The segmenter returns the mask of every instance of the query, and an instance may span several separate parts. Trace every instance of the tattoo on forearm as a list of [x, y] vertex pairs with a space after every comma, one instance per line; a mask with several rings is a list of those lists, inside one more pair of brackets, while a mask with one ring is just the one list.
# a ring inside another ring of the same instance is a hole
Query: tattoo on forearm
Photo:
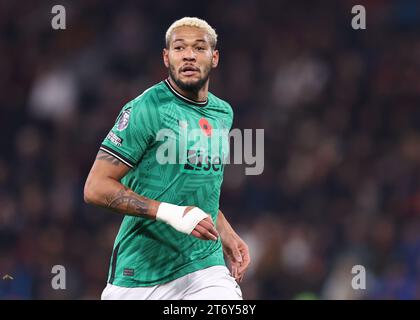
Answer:
[[118, 159], [111, 155], [101, 150], [99, 150], [99, 151], [96, 158], [98, 160], [103, 160], [109, 162], [114, 165], [117, 166], [121, 163]]
[[145, 197], [132, 193], [128, 188], [124, 187], [124, 189], [121, 189], [118, 193], [113, 196], [107, 197], [105, 202], [107, 207], [114, 209], [122, 210], [128, 212], [133, 212], [145, 215], [147, 214], [149, 208], [149, 204], [147, 199], [142, 199]]

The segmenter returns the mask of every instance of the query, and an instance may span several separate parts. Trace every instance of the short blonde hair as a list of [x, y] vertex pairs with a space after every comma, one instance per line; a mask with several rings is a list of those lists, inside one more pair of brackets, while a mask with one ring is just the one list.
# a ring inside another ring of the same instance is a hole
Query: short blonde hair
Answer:
[[169, 44], [170, 38], [174, 29], [179, 28], [177, 27], [188, 26], [195, 27], [201, 29], [205, 31], [209, 37], [210, 42], [210, 46], [214, 49], [216, 47], [217, 41], [217, 35], [215, 29], [210, 26], [205, 20], [195, 17], [185, 17], [175, 21], [167, 30], [165, 39], [166, 41], [166, 47], [169, 48]]

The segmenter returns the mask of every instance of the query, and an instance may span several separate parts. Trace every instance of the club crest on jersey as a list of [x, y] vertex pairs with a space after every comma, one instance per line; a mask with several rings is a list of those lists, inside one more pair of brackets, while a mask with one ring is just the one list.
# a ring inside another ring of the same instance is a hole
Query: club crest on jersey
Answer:
[[210, 136], [212, 133], [212, 128], [208, 120], [204, 118], [201, 118], [199, 121], [199, 125], [203, 132], [206, 136]]
[[118, 131], [122, 131], [126, 129], [128, 126], [129, 121], [130, 117], [131, 109], [128, 109], [123, 112], [118, 122], [117, 129]]

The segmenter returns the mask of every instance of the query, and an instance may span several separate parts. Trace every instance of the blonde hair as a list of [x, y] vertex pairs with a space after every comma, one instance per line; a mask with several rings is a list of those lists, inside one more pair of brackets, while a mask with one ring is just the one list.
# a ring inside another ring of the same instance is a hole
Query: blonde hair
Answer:
[[217, 35], [214, 28], [211, 27], [205, 20], [197, 18], [198, 17], [185, 17], [175, 21], [167, 30], [165, 39], [166, 41], [166, 46], [168, 49], [171, 35], [174, 30], [175, 29], [179, 27], [186, 26], [196, 27], [205, 31], [209, 37], [210, 42], [210, 46], [214, 49], [216, 45], [217, 41]]

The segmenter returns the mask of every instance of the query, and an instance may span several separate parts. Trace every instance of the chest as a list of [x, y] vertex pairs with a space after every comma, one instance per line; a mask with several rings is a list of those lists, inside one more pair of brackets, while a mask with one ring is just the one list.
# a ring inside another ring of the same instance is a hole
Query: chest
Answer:
[[158, 133], [156, 139], [156, 151], [157, 161], [161, 164], [179, 164], [181, 172], [195, 174], [221, 174], [223, 170], [223, 165], [229, 153], [229, 135], [228, 124], [229, 120], [225, 114], [216, 110], [183, 107], [168, 108], [162, 115], [161, 122], [161, 129]]

